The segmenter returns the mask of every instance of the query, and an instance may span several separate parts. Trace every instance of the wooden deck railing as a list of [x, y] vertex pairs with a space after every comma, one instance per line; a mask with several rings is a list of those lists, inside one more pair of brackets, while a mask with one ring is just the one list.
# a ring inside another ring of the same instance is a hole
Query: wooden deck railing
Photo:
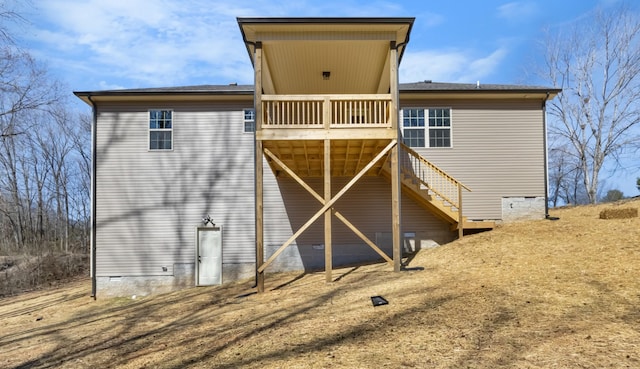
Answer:
[[262, 95], [262, 129], [277, 128], [324, 128], [385, 127], [392, 127], [391, 112], [391, 98], [389, 94], [375, 95]]
[[415, 178], [432, 193], [443, 200], [446, 204], [457, 210], [462, 209], [462, 189], [471, 190], [466, 186], [427, 160], [414, 150], [404, 144], [401, 144], [401, 151], [400, 168], [403, 174], [411, 176]]

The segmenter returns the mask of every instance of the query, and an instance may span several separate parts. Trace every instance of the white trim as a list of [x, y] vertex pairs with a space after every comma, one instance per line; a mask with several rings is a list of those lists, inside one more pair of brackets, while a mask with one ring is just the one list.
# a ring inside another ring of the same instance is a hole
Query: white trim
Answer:
[[[440, 106], [438, 107], [431, 107], [425, 108], [425, 110], [434, 109], [447, 109], [449, 112], [449, 127], [448, 125], [449, 133], [449, 146], [438, 146], [430, 147], [430, 136], [427, 134], [427, 138], [424, 142], [427, 144], [426, 148], [442, 149], [446, 149], [453, 148], [453, 109], [450, 107]], [[425, 128], [426, 132], [428, 133], [431, 128], [428, 124], [429, 115], [427, 113], [427, 120]], [[436, 126], [432, 129], [443, 129], [445, 128]]]
[[[205, 225], [203, 226], [195, 226], [195, 271], [194, 275], [195, 279], [195, 285], [197, 286], [220, 285], [224, 283], [223, 276], [224, 278], [224, 234], [222, 225], [214, 225], [210, 226]], [[218, 266], [219, 272], [219, 280], [214, 283], [206, 284], [200, 284], [201, 263], [200, 246], [200, 232], [220, 232], [220, 244], [219, 253], [217, 258], [213, 257], [219, 262]]]
[[[256, 108], [243, 108], [242, 111], [243, 116], [242, 117], [243, 123], [242, 127], [243, 133], [247, 134], [251, 134], [255, 133], [256, 129], [255, 109]], [[245, 117], [246, 111], [252, 111], [253, 113], [253, 122], [254, 130], [252, 131], [247, 131], [246, 128], [246, 124], [252, 120], [246, 120]]]
[[[170, 108], [148, 108], [147, 111], [146, 123], [147, 127], [147, 152], [169, 152], [174, 151], [175, 145], [175, 134], [174, 130], [175, 122], [175, 114], [174, 109]], [[167, 111], [171, 112], [171, 129], [154, 129], [150, 128], [151, 115], [151, 111]], [[160, 132], [164, 132], [168, 131], [171, 132], [171, 149], [151, 149], [151, 141], [150, 137], [152, 131]]]
[[[453, 148], [453, 110], [451, 107], [443, 106], [415, 106], [411, 107], [403, 107], [400, 111], [400, 117], [402, 138], [404, 142], [404, 129], [423, 129], [425, 133], [424, 138], [425, 145], [419, 148], [448, 149]], [[450, 145], [441, 147], [437, 146], [430, 146], [430, 135], [429, 133], [431, 129], [445, 129], [448, 127], [441, 127], [437, 126], [431, 127], [429, 125], [429, 117], [430, 119], [429, 110], [432, 109], [444, 109], [449, 110], [449, 124], [448, 128], [450, 133], [449, 136]], [[425, 112], [424, 117], [424, 127], [414, 127], [410, 126], [406, 127], [404, 125], [404, 109], [411, 110], [422, 110]]]

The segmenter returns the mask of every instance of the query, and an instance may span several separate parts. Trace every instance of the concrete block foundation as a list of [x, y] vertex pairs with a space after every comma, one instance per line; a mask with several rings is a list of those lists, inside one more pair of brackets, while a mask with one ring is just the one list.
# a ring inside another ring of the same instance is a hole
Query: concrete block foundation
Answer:
[[502, 221], [506, 223], [518, 221], [543, 219], [545, 216], [545, 197], [502, 197]]
[[[195, 286], [195, 269], [193, 263], [186, 263], [182, 264], [173, 264], [174, 275], [165, 276], [101, 276], [96, 278], [96, 298], [145, 296], [166, 293], [186, 288]], [[223, 283], [252, 278], [255, 274], [255, 263], [240, 263], [238, 264], [223, 264]]]

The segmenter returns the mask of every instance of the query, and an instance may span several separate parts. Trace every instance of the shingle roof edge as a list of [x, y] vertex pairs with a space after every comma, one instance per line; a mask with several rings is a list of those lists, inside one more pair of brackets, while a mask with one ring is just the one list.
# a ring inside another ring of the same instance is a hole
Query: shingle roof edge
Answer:
[[[115, 90], [81, 91], [73, 91], [76, 96], [107, 96], [164, 95], [184, 94], [187, 95], [207, 95], [211, 94], [228, 95], [248, 95], [254, 93], [254, 85], [243, 85], [231, 84], [229, 85], [205, 85], [149, 88], [123, 89]], [[558, 93], [562, 89], [540, 86], [497, 84], [478, 84], [448, 83], [425, 81], [420, 82], [408, 83], [399, 83], [399, 92], [530, 92], [553, 92]]]

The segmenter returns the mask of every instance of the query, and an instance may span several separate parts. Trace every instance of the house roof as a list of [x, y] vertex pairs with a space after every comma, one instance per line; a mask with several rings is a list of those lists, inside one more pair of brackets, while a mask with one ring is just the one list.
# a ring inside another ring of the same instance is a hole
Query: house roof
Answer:
[[417, 98], [423, 97], [424, 98], [463, 98], [467, 97], [482, 98], [504, 98], [508, 97], [521, 98], [534, 98], [549, 99], [554, 97], [561, 92], [561, 89], [542, 86], [502, 84], [483, 84], [479, 82], [474, 84], [433, 82], [428, 80], [418, 82], [399, 84], [399, 92], [406, 97], [407, 95]]
[[92, 101], [120, 101], [124, 99], [135, 100], [160, 100], [169, 97], [176, 100], [222, 100], [241, 99], [252, 100], [254, 95], [254, 90], [253, 85], [239, 85], [234, 83], [226, 85], [205, 85], [166, 87], [143, 88], [90, 91], [74, 91], [74, 94], [86, 103], [93, 106]]
[[459, 92], [467, 92], [472, 91], [476, 92], [481, 91], [491, 91], [495, 92], [499, 91], [510, 92], [523, 92], [527, 91], [538, 92], [542, 91], [549, 92], [554, 92], [558, 93], [562, 89], [551, 88], [542, 86], [503, 84], [482, 84], [478, 82], [474, 84], [434, 82], [429, 80], [410, 83], [402, 83], [398, 86], [401, 92], [410, 92], [414, 91], [427, 92], [448, 91]]
[[352, 32], [366, 26], [370, 32], [374, 32], [378, 33], [383, 31], [396, 33], [396, 41], [399, 45], [399, 60], [401, 60], [415, 19], [414, 17], [280, 17], [238, 17], [237, 20], [252, 63], [253, 63], [253, 49], [251, 43], [258, 41], [257, 33], [268, 31], [273, 32], [281, 32], [284, 26], [293, 29], [297, 26], [299, 30], [319, 32], [324, 30], [325, 33], [333, 33], [349, 31]]
[[140, 88], [130, 89], [98, 90], [100, 91], [78, 91], [74, 92], [75, 95], [80, 96], [88, 95], [95, 96], [117, 95], [128, 96], [155, 94], [174, 94], [178, 93], [183, 94], [246, 94], [244, 93], [253, 94], [254, 90], [252, 85], [240, 85], [233, 83], [234, 84], [222, 85], [199, 85], [187, 86], [165, 87]]
[[[87, 103], [94, 99], [99, 100], [146, 99], [165, 99], [170, 96], [178, 100], [182, 100], [202, 98], [227, 99], [238, 98], [253, 99], [254, 91], [254, 85], [239, 85], [234, 83], [226, 85], [205, 85], [145, 88], [90, 91], [75, 91], [74, 94]], [[497, 84], [477, 84], [449, 83], [426, 81], [406, 83], [399, 84], [399, 92], [403, 95], [415, 95], [451, 97], [476, 96], [482, 95], [495, 97], [509, 95], [529, 97], [546, 96], [553, 97], [559, 93], [562, 89], [540, 86]]]
[[[260, 68], [261, 85], [265, 94], [373, 94], [386, 93], [390, 87], [391, 60], [395, 59], [394, 64], [399, 64], [409, 39], [414, 18], [297, 18], [243, 17], [237, 18], [241, 33], [251, 61], [256, 69]], [[261, 50], [260, 54], [256, 54], [256, 50]]]

